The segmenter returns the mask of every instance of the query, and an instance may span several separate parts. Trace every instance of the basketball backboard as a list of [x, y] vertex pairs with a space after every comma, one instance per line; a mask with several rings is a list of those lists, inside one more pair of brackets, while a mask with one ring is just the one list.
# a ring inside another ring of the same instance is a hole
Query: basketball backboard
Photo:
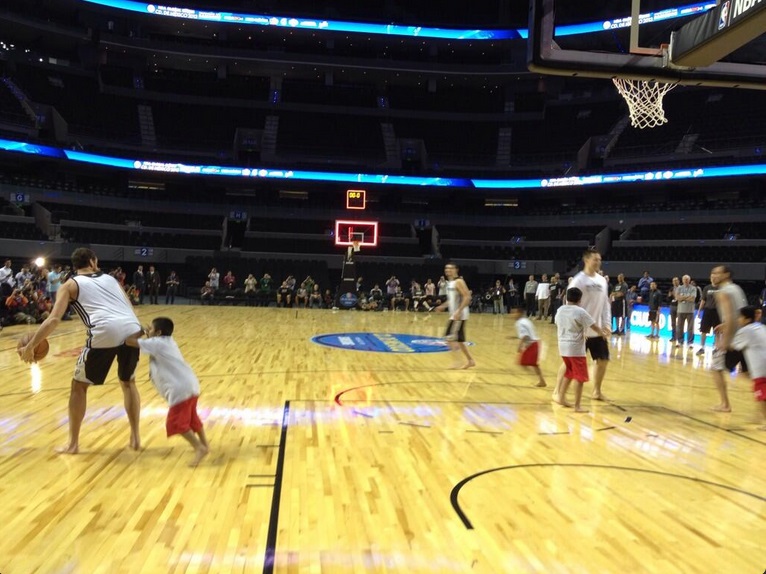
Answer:
[[[727, 33], [732, 52], [707, 66], [681, 66], [673, 63], [673, 32], [682, 33], [684, 25], [703, 17], [721, 19], [721, 11], [728, 10], [729, 18], [734, 10], [733, 3], [748, 0], [738, 0], [718, 4], [714, 1], [696, 4], [682, 5], [684, 0], [626, 0], [604, 3], [578, 2], [574, 4], [565, 0], [530, 0], [530, 18], [527, 66], [533, 72], [571, 77], [622, 78], [657, 81], [682, 85], [766, 89], [766, 40], [762, 36], [737, 44], [737, 36], [743, 39], [752, 37], [753, 33], [742, 28], [721, 29], [721, 33]], [[578, 18], [583, 22], [601, 22], [601, 26], [591, 33], [565, 36], [559, 33], [563, 24], [570, 24]], [[753, 17], [764, 17], [765, 11], [760, 15], [752, 13]]]
[[367, 247], [376, 247], [378, 242], [378, 221], [345, 220], [336, 220], [335, 225], [335, 246], [354, 246], [355, 242], [358, 246]]

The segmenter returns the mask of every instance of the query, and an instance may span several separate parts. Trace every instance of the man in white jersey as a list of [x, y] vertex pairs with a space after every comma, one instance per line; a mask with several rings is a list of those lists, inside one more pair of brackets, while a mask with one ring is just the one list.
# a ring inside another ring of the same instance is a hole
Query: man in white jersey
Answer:
[[713, 268], [710, 279], [719, 286], [715, 295], [716, 305], [719, 314], [720, 324], [716, 329], [716, 340], [713, 353], [712, 368], [714, 381], [722, 401], [711, 409], [717, 412], [731, 412], [731, 407], [728, 396], [727, 385], [723, 372], [732, 370], [741, 362], [743, 372], [748, 371], [742, 352], [732, 349], [732, 344], [738, 328], [738, 318], [741, 309], [748, 305], [746, 296], [740, 287], [733, 282], [731, 270], [725, 264]]
[[576, 275], [570, 284], [569, 288], [577, 287], [582, 293], [580, 305], [592, 317], [595, 322], [594, 326], [601, 336], [590, 334], [586, 335], [586, 349], [590, 354], [596, 365], [592, 398], [596, 400], [607, 400], [602, 391], [602, 384], [610, 358], [608, 340], [611, 333], [611, 306], [609, 298], [609, 287], [607, 281], [599, 273], [601, 268], [602, 258], [598, 251], [590, 249], [583, 254], [583, 270]]
[[434, 310], [439, 311], [448, 309], [450, 316], [445, 336], [452, 351], [461, 351], [468, 362], [462, 365], [456, 364], [451, 368], [456, 369], [468, 369], [474, 367], [475, 363], [465, 344], [465, 324], [468, 319], [471, 295], [465, 282], [458, 274], [458, 268], [453, 262], [448, 262], [445, 266], [445, 274], [447, 281], [447, 301], [440, 305]]
[[139, 426], [140, 406], [140, 397], [136, 387], [134, 374], [139, 355], [138, 349], [125, 345], [125, 339], [142, 331], [141, 326], [125, 293], [115, 278], [100, 271], [95, 253], [88, 248], [77, 248], [71, 258], [76, 274], [60, 287], [55, 304], [49, 316], [40, 326], [26, 347], [19, 350], [20, 357], [27, 363], [34, 362], [34, 349], [56, 329], [70, 304], [88, 329], [86, 343], [77, 361], [71, 387], [69, 403], [69, 444], [62, 452], [75, 455], [79, 450], [79, 435], [87, 404], [87, 390], [92, 385], [102, 385], [115, 358], [118, 363], [118, 374], [124, 397], [124, 403], [131, 429], [130, 445], [135, 451], [140, 448]]

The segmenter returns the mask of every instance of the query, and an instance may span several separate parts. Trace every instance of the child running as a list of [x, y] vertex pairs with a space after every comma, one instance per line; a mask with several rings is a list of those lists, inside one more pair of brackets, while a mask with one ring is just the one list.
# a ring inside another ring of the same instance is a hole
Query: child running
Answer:
[[511, 313], [511, 318], [515, 319], [515, 324], [518, 340], [519, 338], [518, 355], [519, 366], [531, 368], [536, 373], [538, 380], [535, 387], [546, 387], [547, 385], [539, 366], [539, 359], [540, 343], [534, 325], [526, 316], [522, 308], [514, 308]]
[[197, 400], [200, 393], [199, 381], [191, 368], [184, 359], [173, 337], [174, 325], [171, 319], [162, 316], [153, 320], [151, 326], [144, 329], [145, 339], [139, 339], [140, 335], [134, 335], [126, 340], [127, 345], [137, 347], [150, 356], [150, 376], [153, 384], [170, 406], [166, 422], [167, 436], [180, 435], [191, 444], [195, 451], [195, 456], [190, 466], [196, 467], [209, 452], [209, 446], [202, 423], [196, 411]]

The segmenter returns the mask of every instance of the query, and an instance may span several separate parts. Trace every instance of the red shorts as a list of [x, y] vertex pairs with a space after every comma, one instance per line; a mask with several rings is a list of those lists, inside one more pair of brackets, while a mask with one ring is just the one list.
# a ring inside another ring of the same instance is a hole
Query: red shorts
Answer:
[[565, 378], [575, 380], [581, 383], [587, 382], [589, 379], [587, 361], [585, 356], [578, 356], [576, 357], [562, 357], [563, 360], [566, 367]]
[[186, 400], [171, 407], [168, 413], [166, 424], [167, 437], [178, 434], [182, 434], [189, 431], [199, 432], [204, 427], [197, 413], [196, 408], [198, 396], [194, 396]]
[[522, 366], [538, 366], [539, 348], [539, 341], [534, 341], [519, 355], [519, 364]]
[[753, 379], [754, 396], [756, 401], [766, 401], [766, 377], [759, 378]]

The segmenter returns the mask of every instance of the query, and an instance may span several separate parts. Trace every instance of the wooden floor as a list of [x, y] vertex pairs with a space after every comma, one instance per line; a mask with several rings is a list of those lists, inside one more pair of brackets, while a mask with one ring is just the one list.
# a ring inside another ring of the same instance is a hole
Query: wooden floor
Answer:
[[[36, 367], [20, 363], [14, 351], [17, 338], [32, 327], [6, 328], [0, 335], [0, 493], [0, 570], [1, 574], [333, 572], [683, 573], [698, 572], [761, 573], [766, 565], [766, 432], [756, 430], [757, 412], [747, 377], [737, 376], [731, 386], [734, 413], [720, 416], [707, 409], [718, 401], [705, 357], [674, 351], [640, 337], [612, 338], [612, 360], [603, 389], [614, 403], [584, 404], [592, 410], [582, 415], [550, 404], [550, 389], [533, 388], [534, 377], [514, 364], [513, 322], [506, 316], [472, 315], [467, 331], [478, 366], [466, 372], [446, 369], [454, 361], [447, 353], [407, 354], [357, 352], [318, 346], [310, 338], [320, 333], [357, 332], [441, 334], [446, 315], [186, 306], [139, 306], [142, 322], [166, 313], [176, 321], [176, 339], [202, 382], [200, 406], [213, 452], [196, 470], [187, 467], [192, 451], [180, 438], [168, 439], [164, 433], [165, 405], [148, 380], [148, 360], [143, 357], [137, 374], [142, 398], [142, 452], [128, 450], [128, 427], [114, 370], [105, 387], [91, 389], [79, 456], [57, 455], [53, 448], [66, 443], [68, 382], [85, 331], [77, 321], [63, 323], [51, 339], [51, 354]], [[559, 361], [553, 325], [537, 323], [547, 346], [542, 368], [552, 384]]]

